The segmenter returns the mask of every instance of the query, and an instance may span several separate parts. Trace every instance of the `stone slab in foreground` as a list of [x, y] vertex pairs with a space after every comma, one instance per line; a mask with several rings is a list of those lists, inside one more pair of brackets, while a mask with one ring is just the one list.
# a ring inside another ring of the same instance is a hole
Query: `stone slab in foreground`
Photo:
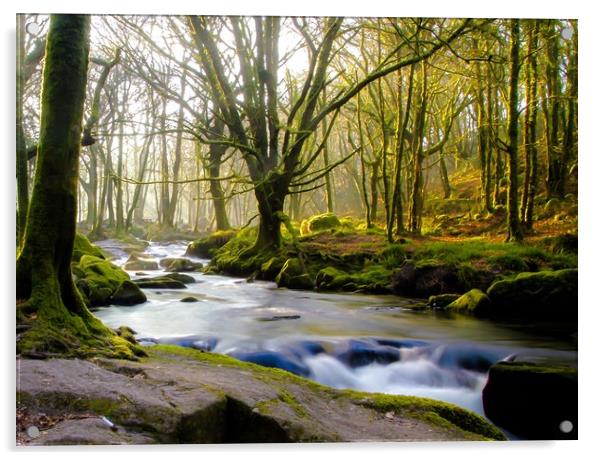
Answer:
[[[265, 368], [226, 357], [173, 346], [158, 346], [149, 348], [150, 356], [139, 362], [101, 359], [90, 361], [71, 359], [32, 360], [22, 359], [17, 360], [17, 403], [20, 410], [32, 414], [47, 413], [59, 421], [33, 440], [21, 434], [24, 444], [118, 444], [185, 443], [388, 441], [427, 441], [505, 439], [500, 432], [481, 417], [450, 404], [421, 398], [372, 394], [331, 389], [283, 371]], [[116, 425], [112, 428], [102, 420], [103, 416]], [[83, 418], [76, 418], [73, 414], [90, 414]]]

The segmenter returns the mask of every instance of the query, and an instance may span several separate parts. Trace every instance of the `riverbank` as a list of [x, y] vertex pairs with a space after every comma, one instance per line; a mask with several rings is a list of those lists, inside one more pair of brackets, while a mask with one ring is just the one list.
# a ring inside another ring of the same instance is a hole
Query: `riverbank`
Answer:
[[[335, 390], [279, 370], [265, 368], [226, 357], [173, 346], [156, 346], [148, 349], [149, 356], [136, 362], [110, 359], [76, 360], [55, 359], [47, 360], [17, 359], [17, 408], [24, 423], [18, 436], [23, 443], [36, 445], [71, 444], [275, 442], [499, 440], [506, 439], [498, 430], [478, 415], [449, 404], [427, 399]], [[30, 438], [24, 434], [26, 421], [39, 422], [39, 413], [45, 414], [47, 426], [38, 437]]]
[[364, 230], [353, 227], [351, 222], [328, 215], [323, 215], [324, 222], [313, 231], [308, 223], [302, 224], [299, 234], [292, 226], [284, 235], [285, 244], [278, 250], [254, 252], [255, 229], [220, 232], [190, 243], [186, 255], [212, 259], [205, 271], [235, 276], [274, 281], [281, 287], [328, 292], [356, 292], [400, 295], [404, 297], [424, 298], [426, 307], [501, 320], [516, 319], [527, 321], [556, 321], [567, 325], [569, 334], [576, 330], [577, 312], [577, 236], [569, 234], [535, 240], [527, 244], [493, 242], [477, 237], [450, 239], [435, 237], [398, 238], [395, 243], [389, 243], [383, 231], [376, 228]]

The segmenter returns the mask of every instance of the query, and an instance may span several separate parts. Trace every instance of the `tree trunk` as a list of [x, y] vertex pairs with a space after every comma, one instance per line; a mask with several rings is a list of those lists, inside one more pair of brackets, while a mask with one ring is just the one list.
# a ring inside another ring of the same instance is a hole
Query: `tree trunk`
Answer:
[[282, 221], [281, 217], [284, 207], [284, 202], [285, 198], [288, 193], [288, 187], [285, 177], [273, 173], [273, 178], [267, 179], [261, 184], [254, 188], [259, 214], [259, 226], [257, 238], [253, 248], [256, 252], [276, 250], [281, 247], [282, 243], [281, 226]]
[[422, 76], [421, 87], [420, 102], [418, 105], [415, 126], [413, 147], [414, 153], [412, 185], [410, 200], [409, 225], [411, 233], [421, 233], [423, 176], [422, 170], [423, 154], [423, 143], [427, 103], [427, 76], [426, 65], [423, 60], [421, 67]]
[[[170, 227], [174, 227], [174, 219], [179, 196], [179, 184], [177, 183], [179, 176], [180, 168], [182, 157], [182, 142], [184, 118], [184, 107], [181, 103], [178, 114], [176, 143], [174, 153], [175, 157], [173, 165], [173, 180], [171, 196], [167, 216], [167, 225]], [[180, 96], [184, 99], [186, 73], [183, 73], [180, 81], [181, 91]]]
[[519, 68], [520, 25], [518, 19], [512, 19], [511, 22], [510, 81], [509, 95], [508, 144], [508, 178], [507, 201], [507, 237], [506, 241], [520, 241], [523, 237], [519, 218], [518, 207], [518, 120], [519, 116], [518, 109], [518, 90]]
[[28, 205], [29, 205], [28, 188], [27, 156], [23, 124], [23, 106], [25, 79], [23, 70], [23, 66], [25, 58], [25, 14], [19, 14], [17, 24], [17, 63], [16, 86], [16, 150], [17, 186], [18, 213], [17, 222], [17, 249], [21, 244], [26, 225]]
[[537, 41], [538, 27], [537, 21], [531, 21], [529, 25], [528, 40], [528, 59], [526, 77], [526, 89], [527, 97], [526, 104], [524, 137], [525, 149], [525, 168], [523, 192], [521, 207], [521, 219], [526, 229], [532, 229], [533, 217], [534, 200], [537, 189], [538, 175], [538, 164], [536, 143], [537, 139], [536, 131], [537, 127], [537, 86], [538, 82], [537, 65], [537, 58], [535, 51], [538, 47]]
[[443, 149], [441, 149], [440, 152], [439, 165], [439, 169], [442, 186], [444, 194], [444, 199], [449, 199], [451, 195], [451, 187], [449, 181], [448, 173]]
[[90, 16], [82, 15], [51, 15], [42, 84], [41, 119], [37, 164], [23, 247], [16, 262], [17, 298], [26, 301], [18, 304], [17, 314], [20, 321], [30, 322], [31, 328], [21, 336], [17, 343], [18, 352], [24, 354], [31, 352], [70, 352], [83, 355], [95, 351], [101, 354], [114, 354], [113, 344], [128, 349], [125, 340], [115, 337], [112, 332], [90, 313], [74, 283], [71, 271], [71, 260], [76, 228], [79, 157], [89, 49]]
[[564, 171], [565, 165], [563, 164], [562, 145], [560, 137], [561, 102], [560, 63], [558, 33], [556, 29], [556, 20], [548, 20], [546, 28], [546, 60], [547, 64], [546, 71], [547, 94], [549, 111], [546, 111], [548, 118], [546, 125], [548, 130], [548, 144], [547, 157], [548, 161], [547, 180], [547, 192], [548, 198], [556, 197], [561, 199], [564, 195]]

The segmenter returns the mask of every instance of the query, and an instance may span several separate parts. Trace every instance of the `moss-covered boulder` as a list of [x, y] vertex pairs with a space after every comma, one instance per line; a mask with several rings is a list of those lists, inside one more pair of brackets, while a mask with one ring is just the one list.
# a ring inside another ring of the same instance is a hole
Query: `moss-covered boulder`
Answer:
[[130, 256], [124, 265], [124, 269], [129, 271], [146, 270], [158, 270], [159, 266], [154, 259], [145, 257], [142, 255], [134, 253], [130, 255]]
[[461, 296], [458, 294], [442, 294], [438, 295], [434, 295], [429, 297], [428, 301], [428, 305], [432, 308], [444, 308], [459, 298]]
[[188, 296], [181, 299], [180, 302], [187, 303], [192, 303], [199, 302], [199, 299], [195, 298], [197, 297], [189, 296]]
[[490, 314], [491, 310], [491, 301], [485, 293], [478, 289], [472, 289], [455, 300], [446, 306], [444, 310], [449, 311], [463, 313], [467, 313], [479, 316], [486, 316]]
[[268, 280], [273, 280], [277, 277], [285, 263], [287, 259], [283, 256], [274, 256], [267, 261], [261, 265], [260, 273], [259, 274], [261, 279]]
[[152, 289], [186, 289], [186, 285], [182, 282], [167, 276], [157, 276], [159, 277], [147, 278], [142, 278], [134, 280], [134, 282], [139, 288]]
[[496, 275], [489, 270], [476, 268], [468, 263], [450, 263], [433, 258], [414, 261], [407, 261], [393, 273], [392, 282], [392, 287], [395, 293], [402, 295], [428, 298], [433, 295], [452, 293], [461, 294], [473, 288], [486, 289], [493, 281]]
[[314, 283], [312, 279], [303, 269], [301, 262], [298, 258], [292, 258], [287, 260], [275, 280], [279, 287], [286, 287], [292, 289], [304, 289], [308, 290], [314, 288]]
[[181, 273], [174, 272], [172, 273], [168, 273], [164, 275], [162, 275], [163, 278], [167, 278], [178, 281], [182, 283], [187, 284], [195, 283], [196, 281], [194, 277]]
[[128, 306], [143, 303], [147, 301], [147, 297], [146, 296], [135, 283], [130, 280], [124, 280], [112, 295], [110, 300], [112, 304]]
[[97, 257], [101, 259], [105, 259], [105, 256], [100, 248], [90, 243], [87, 237], [80, 233], [76, 233], [73, 250], [72, 257], [72, 262], [80, 262], [82, 255], [89, 255]]
[[76, 284], [80, 291], [84, 296], [90, 306], [108, 305], [112, 296], [122, 283], [130, 279], [127, 273], [117, 266], [106, 260], [90, 255], [83, 255], [79, 264], [79, 273], [84, 275], [77, 280]]
[[205, 237], [192, 242], [187, 249], [185, 255], [208, 259], [212, 258], [215, 252], [236, 236], [237, 232], [236, 230], [224, 230], [215, 232]]
[[160, 265], [168, 272], [186, 272], [199, 271], [203, 268], [203, 264], [198, 262], [194, 262], [188, 259], [184, 258], [165, 258], [160, 261]]
[[342, 289], [344, 285], [350, 282], [350, 276], [344, 272], [333, 267], [327, 267], [320, 270], [316, 276], [315, 284], [318, 289], [327, 290], [337, 290]]
[[[577, 439], [577, 418], [578, 386], [577, 369], [565, 367], [553, 367], [521, 362], [502, 362], [490, 367], [487, 383], [483, 391], [483, 405], [486, 416], [499, 426], [522, 438], [531, 439]], [[569, 421], [574, 428], [567, 433], [561, 430], [561, 422]]]
[[339, 227], [341, 227], [341, 223], [338, 218], [334, 213], [322, 213], [324, 214], [315, 215], [309, 218], [302, 221], [300, 229], [301, 235], [307, 235], [311, 233], [316, 232], [327, 230]]
[[515, 316], [540, 317], [544, 319], [553, 318], [561, 318], [576, 321], [577, 317], [578, 283], [578, 269], [565, 269], [563, 270], [520, 273], [513, 278], [497, 281], [490, 286], [487, 293], [493, 304], [493, 314], [501, 316]]

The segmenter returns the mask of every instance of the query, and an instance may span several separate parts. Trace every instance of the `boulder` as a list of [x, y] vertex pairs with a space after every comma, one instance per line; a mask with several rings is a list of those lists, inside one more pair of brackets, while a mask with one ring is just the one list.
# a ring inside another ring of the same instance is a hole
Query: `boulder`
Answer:
[[445, 308], [446, 311], [451, 311], [456, 312], [473, 314], [479, 316], [488, 316], [491, 312], [491, 302], [489, 298], [485, 293], [478, 289], [472, 289], [449, 304]]
[[164, 268], [166, 272], [184, 272], [199, 271], [203, 268], [203, 264], [198, 262], [192, 262], [191, 260], [184, 258], [165, 258], [160, 261], [160, 266]]
[[458, 294], [441, 294], [439, 295], [430, 296], [428, 300], [428, 305], [432, 308], [436, 308], [441, 309], [446, 307], [453, 302], [461, 296]]
[[351, 282], [351, 277], [344, 272], [333, 267], [327, 267], [320, 270], [317, 275], [315, 283], [318, 289], [329, 290], [338, 290], [344, 288], [342, 287]]
[[301, 262], [298, 258], [292, 258], [287, 260], [275, 280], [279, 287], [286, 287], [292, 289], [299, 289], [310, 290], [314, 288], [314, 283], [310, 276], [306, 273], [304, 273]]
[[123, 338], [129, 342], [134, 344], [138, 343], [135, 337], [136, 332], [131, 328], [127, 326], [121, 326], [114, 330], [118, 336]]
[[133, 281], [138, 285], [139, 288], [154, 289], [186, 289], [186, 285], [182, 282], [167, 276], [157, 276], [159, 277], [147, 278], [142, 278]]
[[80, 291], [85, 297], [89, 306], [109, 305], [112, 296], [122, 283], [130, 279], [127, 273], [117, 266], [106, 260], [90, 255], [83, 255], [77, 268], [82, 276], [77, 280], [76, 284]]
[[513, 317], [531, 317], [545, 319], [553, 319], [562, 318], [573, 322], [577, 321], [578, 285], [578, 269], [565, 269], [556, 271], [546, 271], [521, 273], [513, 278], [497, 281], [490, 286], [487, 293], [493, 305], [493, 314], [502, 317], [508, 316]]
[[195, 297], [191, 296], [187, 297], [185, 297], [180, 300], [180, 302], [187, 303], [192, 303], [197, 302], [200, 300]]
[[124, 280], [112, 295], [110, 300], [112, 304], [127, 306], [143, 303], [147, 301], [146, 295], [140, 290], [139, 286], [130, 280]]
[[407, 261], [392, 275], [392, 287], [395, 293], [406, 296], [425, 297], [449, 293], [461, 294], [472, 288], [486, 289], [494, 279], [495, 274], [487, 270], [480, 270], [465, 264], [452, 264], [429, 259], [416, 262]]
[[286, 259], [282, 256], [274, 256], [265, 262], [261, 265], [260, 276], [261, 279], [270, 280], [274, 280], [280, 272], [286, 261]]
[[312, 233], [339, 227], [342, 225], [338, 218], [334, 213], [322, 213], [324, 214], [315, 215], [307, 219], [303, 220], [301, 224], [300, 231], [301, 235], [306, 235]]
[[103, 417], [93, 416], [89, 416], [86, 418], [68, 419], [60, 421], [49, 429], [42, 431], [39, 437], [33, 439], [27, 444], [34, 445], [114, 445], [139, 444], [155, 444], [156, 442], [151, 436], [138, 433], [134, 430], [125, 430], [124, 428], [111, 425], [109, 420]]
[[[499, 431], [482, 417], [453, 405], [424, 398], [367, 393], [328, 388], [281, 370], [263, 367], [215, 354], [168, 345], [156, 345], [148, 348], [149, 356], [137, 362], [105, 359], [93, 362], [74, 359], [29, 360], [19, 358], [18, 410], [50, 414], [60, 419], [97, 418], [106, 417], [114, 426], [115, 436], [109, 434], [103, 427], [91, 422], [81, 429], [65, 430], [73, 434], [69, 442], [85, 444], [99, 440], [132, 443], [156, 442], [173, 444], [196, 443], [290, 442], [413, 441], [506, 439]], [[295, 355], [286, 355], [286, 359], [295, 363]], [[126, 439], [133, 432], [139, 437], [135, 439]], [[43, 445], [50, 436], [38, 438]]]
[[151, 258], [146, 258], [140, 255], [135, 254], [131, 254], [130, 256], [124, 265], [124, 269], [129, 271], [150, 270], [158, 270], [159, 266], [155, 260]]
[[194, 283], [197, 281], [192, 276], [180, 273], [167, 273], [169, 274], [161, 275], [161, 278], [168, 278], [186, 284]]
[[229, 241], [236, 236], [237, 232], [236, 230], [222, 230], [224, 231], [219, 231], [193, 242], [187, 248], [185, 255], [206, 259], [212, 258], [215, 252]]
[[[501, 427], [522, 438], [538, 440], [563, 439], [577, 439], [578, 378], [576, 369], [565, 367], [554, 367], [522, 362], [500, 362], [491, 367], [486, 385], [483, 390], [483, 404], [485, 413], [488, 418]], [[562, 431], [561, 423], [569, 421], [574, 428], [568, 433]]]

